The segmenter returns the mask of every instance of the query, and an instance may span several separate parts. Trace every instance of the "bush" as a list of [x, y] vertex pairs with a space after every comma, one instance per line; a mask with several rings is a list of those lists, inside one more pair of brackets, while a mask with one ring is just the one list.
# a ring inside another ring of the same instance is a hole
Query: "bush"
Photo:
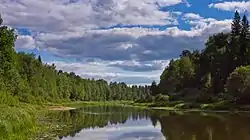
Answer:
[[153, 95], [153, 101], [154, 103], [148, 106], [153, 107], [159, 107], [168, 106], [169, 102], [169, 96], [167, 95], [158, 94], [154, 97]]
[[199, 107], [201, 107], [201, 109], [208, 110], [229, 110], [231, 106], [230, 107], [229, 102], [225, 101], [221, 101], [217, 102], [208, 104], [203, 104]]
[[189, 96], [193, 96], [201, 92], [200, 91], [200, 90], [196, 88], [184, 88], [180, 93], [182, 97]]
[[212, 101], [212, 94], [206, 93], [200, 93], [196, 98], [196, 102], [199, 103], [211, 103]]
[[166, 95], [159, 94], [155, 96], [155, 102], [169, 102], [169, 97], [170, 96]]
[[172, 101], [168, 103], [169, 108], [170, 107], [173, 107], [178, 104], [184, 103], [184, 101]]
[[144, 99], [140, 99], [135, 101], [137, 103], [150, 103], [154, 101], [155, 99], [155, 97], [153, 96], [149, 96]]
[[250, 102], [250, 66], [242, 66], [237, 68], [230, 74], [230, 75], [227, 80], [226, 87], [225, 85], [226, 91], [232, 97], [233, 101], [237, 103], [238, 104], [246, 104]]
[[180, 109], [188, 109], [199, 108], [200, 107], [199, 104], [195, 103], [179, 103], [181, 104], [177, 104], [173, 107], [175, 108]]

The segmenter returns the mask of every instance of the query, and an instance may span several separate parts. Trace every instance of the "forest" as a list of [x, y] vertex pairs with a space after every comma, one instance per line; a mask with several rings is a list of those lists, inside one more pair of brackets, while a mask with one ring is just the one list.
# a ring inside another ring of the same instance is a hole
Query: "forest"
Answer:
[[250, 102], [250, 41], [249, 22], [245, 14], [242, 18], [237, 10], [231, 24], [231, 31], [228, 33], [221, 33], [215, 34], [209, 37], [205, 44], [206, 47], [202, 50], [183, 50], [178, 59], [172, 59], [161, 75], [160, 78], [160, 82], [157, 86], [156, 82], [152, 82], [152, 95], [168, 95], [170, 100], [176, 101], [177, 100], [182, 100], [194, 102], [209, 103], [221, 100], [225, 100], [235, 104], [249, 104]]
[[31, 103], [58, 102], [65, 101], [100, 101], [123, 100], [132, 100], [143, 99], [150, 95], [149, 92], [149, 86], [139, 86], [135, 85], [131, 86], [126, 85], [124, 82], [108, 82], [102, 79], [84, 79], [72, 72], [68, 73], [61, 70], [56, 70], [56, 66], [54, 64], [50, 65], [43, 63], [40, 55], [36, 56], [33, 54], [29, 54], [21, 52], [16, 53], [15, 49], [14, 49], [17, 36], [14, 29], [11, 29], [6, 26], [2, 25], [3, 20], [1, 18], [0, 27], [0, 94], [0, 103], [9, 102], [5, 99], [13, 97], [22, 102]]

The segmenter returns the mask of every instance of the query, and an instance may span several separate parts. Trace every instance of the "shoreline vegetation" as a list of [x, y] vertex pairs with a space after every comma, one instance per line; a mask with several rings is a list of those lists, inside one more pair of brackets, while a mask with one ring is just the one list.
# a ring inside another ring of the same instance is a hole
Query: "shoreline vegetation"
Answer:
[[[153, 111], [162, 110], [177, 112], [181, 114], [187, 112], [222, 113], [244, 113], [242, 112], [250, 113], [250, 107], [246, 106], [238, 106], [238, 108], [231, 109], [213, 108], [209, 109], [195, 108], [194, 107], [190, 108], [185, 107], [184, 103], [175, 103], [175, 106], [172, 102], [172, 106], [162, 106], [164, 105], [158, 106], [153, 103], [137, 103], [133, 101], [122, 101], [94, 102], [83, 102], [78, 101], [74, 102], [62, 103], [52, 104], [54, 103], [40, 105], [28, 104], [21, 104], [18, 106], [10, 106], [4, 105], [0, 107], [1, 114], [0, 116], [1, 120], [5, 121], [7, 124], [4, 126], [6, 130], [0, 132], [0, 138], [7, 139], [18, 139], [22, 140], [35, 138], [39, 137], [40, 138], [51, 138], [56, 137], [51, 133], [59, 130], [55, 124], [50, 124], [43, 122], [44, 123], [39, 122], [42, 121], [40, 114], [50, 111], [64, 111], [77, 109], [86, 106], [105, 106], [103, 105], [112, 106], [119, 106], [124, 107], [128, 106], [137, 107], [144, 109], [149, 109]], [[210, 106], [203, 104], [199, 106]], [[9, 125], [13, 128], [8, 128]], [[209, 105], [212, 106], [214, 105]]]
[[15, 30], [3, 25], [3, 21], [0, 16], [0, 139], [21, 140], [34, 139], [38, 137], [48, 136], [49, 132], [57, 126], [42, 121], [40, 113], [48, 111], [59, 111], [76, 109], [86, 105], [116, 105], [140, 107], [148, 109], [176, 111], [225, 112], [246, 112], [250, 111], [250, 35], [248, 21], [245, 14], [241, 20], [240, 14], [236, 11], [232, 24], [232, 31], [229, 33], [218, 33], [208, 38], [205, 49], [192, 51], [184, 50], [178, 59], [172, 60], [163, 72], [160, 78], [160, 83], [153, 82], [151, 86], [129, 86], [122, 82], [108, 82], [102, 79], [97, 80], [93, 79], [85, 79], [72, 72], [68, 73], [61, 70], [57, 70], [55, 65], [44, 64], [40, 55], [30, 54], [15, 51], [15, 41], [17, 37]]
[[146, 109], [161, 110], [174, 111], [193, 112], [242, 112], [249, 112], [250, 114], [250, 105], [238, 105], [236, 106], [232, 104], [231, 105], [227, 105], [223, 102], [214, 103], [206, 104], [196, 104], [181, 102], [180, 101], [176, 102], [160, 103], [161, 102], [149, 103], [140, 103], [132, 101], [113, 101], [101, 102], [87, 101], [89, 102], [83, 101], [79, 102], [78, 100], [78, 102], [74, 102], [57, 104], [50, 106], [46, 107], [47, 109], [52, 110], [66, 110], [77, 109], [86, 106], [92, 105], [101, 106], [106, 105], [123, 106], [127, 106], [138, 107]]

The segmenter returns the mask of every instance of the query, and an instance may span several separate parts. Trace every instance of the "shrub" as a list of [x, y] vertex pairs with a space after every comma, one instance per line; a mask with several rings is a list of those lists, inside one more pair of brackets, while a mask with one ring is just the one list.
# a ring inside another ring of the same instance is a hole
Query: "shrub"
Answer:
[[10, 95], [10, 93], [4, 92], [0, 92], [0, 104], [2, 105], [3, 104], [13, 106], [15, 106], [19, 104], [18, 99], [17, 97]]
[[225, 101], [221, 101], [212, 103], [206, 104], [204, 104], [200, 105], [201, 109], [210, 110], [229, 110], [231, 106], [230, 107], [229, 102]]
[[157, 94], [155, 97], [155, 102], [169, 102], [169, 96], [167, 95]]
[[140, 99], [135, 101], [137, 103], [150, 103], [154, 101], [155, 99], [155, 97], [153, 96], [149, 96], [144, 99]]
[[200, 107], [199, 104], [195, 103], [179, 103], [181, 104], [177, 104], [173, 107], [175, 108], [180, 109], [188, 109], [199, 108]]
[[187, 96], [193, 96], [199, 93], [200, 93], [199, 89], [195, 88], [184, 88], [181, 92], [181, 96], [184, 96], [182, 97]]
[[232, 97], [233, 101], [239, 104], [246, 104], [250, 102], [250, 66], [243, 66], [236, 68], [230, 75], [227, 80], [226, 87], [225, 85], [226, 91]]
[[208, 93], [200, 93], [196, 98], [196, 102], [199, 103], [208, 103], [212, 102], [212, 95]]

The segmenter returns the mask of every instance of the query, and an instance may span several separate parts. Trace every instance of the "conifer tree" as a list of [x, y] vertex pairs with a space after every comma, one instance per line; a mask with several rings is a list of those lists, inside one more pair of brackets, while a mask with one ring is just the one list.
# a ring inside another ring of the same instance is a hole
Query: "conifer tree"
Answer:
[[38, 60], [41, 64], [42, 62], [42, 60], [40, 54], [38, 57]]
[[241, 31], [241, 18], [239, 13], [236, 9], [236, 11], [234, 15], [233, 21], [231, 26], [231, 30], [232, 36], [235, 36], [240, 35]]
[[250, 39], [249, 30], [249, 23], [246, 15], [244, 15], [241, 22], [242, 28], [240, 38], [240, 48], [239, 53], [240, 61], [240, 65], [245, 65], [249, 64], [248, 57], [247, 57], [249, 49], [250, 43], [249, 44]]

